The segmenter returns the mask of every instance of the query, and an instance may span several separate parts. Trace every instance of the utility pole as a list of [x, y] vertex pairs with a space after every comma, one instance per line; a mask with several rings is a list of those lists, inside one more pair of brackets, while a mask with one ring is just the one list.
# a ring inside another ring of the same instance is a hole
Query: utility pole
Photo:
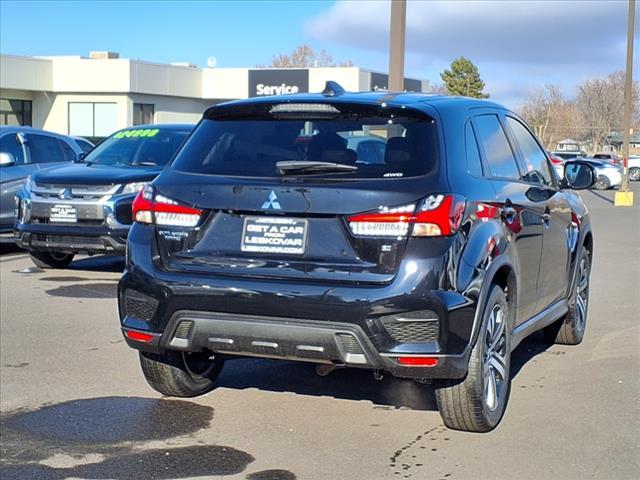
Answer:
[[630, 129], [632, 94], [632, 79], [634, 32], [635, 10], [635, 0], [629, 0], [628, 9], [627, 42], [627, 53], [624, 92], [623, 142], [623, 173], [619, 199], [617, 193], [615, 205], [625, 206], [629, 206], [633, 204], [633, 195], [629, 190], [629, 170], [628, 166], [629, 152]]
[[404, 90], [404, 65], [405, 43], [406, 15], [406, 0], [391, 0], [390, 32], [389, 65], [389, 83], [388, 87], [389, 91], [396, 91], [400, 92]]

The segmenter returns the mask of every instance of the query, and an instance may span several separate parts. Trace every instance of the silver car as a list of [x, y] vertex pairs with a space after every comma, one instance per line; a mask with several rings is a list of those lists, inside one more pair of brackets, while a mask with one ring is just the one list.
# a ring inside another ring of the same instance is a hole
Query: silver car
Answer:
[[36, 170], [50, 167], [65, 162], [71, 162], [80, 159], [84, 150], [77, 140], [71, 137], [29, 127], [19, 126], [1, 126], [0, 131], [0, 238], [7, 239], [13, 237], [14, 208], [14, 197], [28, 176]]

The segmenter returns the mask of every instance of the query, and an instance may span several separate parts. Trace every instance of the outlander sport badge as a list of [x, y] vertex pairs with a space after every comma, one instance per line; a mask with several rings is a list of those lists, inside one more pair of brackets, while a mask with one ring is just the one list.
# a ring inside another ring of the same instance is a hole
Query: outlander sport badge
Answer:
[[280, 210], [281, 208], [280, 204], [274, 191], [272, 190], [270, 193], [266, 202], [264, 202], [261, 208], [264, 209], [271, 209]]

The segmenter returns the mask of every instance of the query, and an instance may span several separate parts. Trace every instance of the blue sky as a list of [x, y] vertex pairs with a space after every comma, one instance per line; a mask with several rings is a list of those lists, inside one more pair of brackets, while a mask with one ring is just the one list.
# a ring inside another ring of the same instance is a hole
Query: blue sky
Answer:
[[[274, 54], [288, 52], [303, 43], [327, 50], [337, 61], [350, 59], [358, 66], [386, 71], [390, 3], [383, 1], [236, 1], [232, 2], [178, 1], [105, 2], [53, 1], [38, 2], [2, 0], [0, 4], [0, 52], [21, 55], [87, 55], [90, 50], [110, 50], [119, 52], [122, 57], [161, 62], [187, 61], [205, 67], [207, 57], [216, 56], [219, 67], [249, 67], [268, 62]], [[626, 0], [550, 1], [525, 0], [508, 2], [455, 0], [451, 1], [408, 1], [406, 75], [439, 82], [439, 73], [458, 55], [468, 56], [477, 64], [493, 98], [515, 108], [530, 89], [547, 83], [557, 83], [568, 96], [573, 95], [577, 84], [587, 78], [604, 75], [624, 68], [625, 54]], [[636, 45], [636, 66], [640, 56]]]

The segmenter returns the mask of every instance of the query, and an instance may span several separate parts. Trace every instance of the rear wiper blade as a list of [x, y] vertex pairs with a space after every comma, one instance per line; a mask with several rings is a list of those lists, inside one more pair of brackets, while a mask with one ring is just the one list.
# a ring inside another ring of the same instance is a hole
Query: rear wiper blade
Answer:
[[276, 167], [281, 175], [285, 175], [295, 173], [303, 173], [346, 172], [355, 172], [359, 167], [353, 165], [329, 162], [311, 161], [280, 161], [276, 163]]

